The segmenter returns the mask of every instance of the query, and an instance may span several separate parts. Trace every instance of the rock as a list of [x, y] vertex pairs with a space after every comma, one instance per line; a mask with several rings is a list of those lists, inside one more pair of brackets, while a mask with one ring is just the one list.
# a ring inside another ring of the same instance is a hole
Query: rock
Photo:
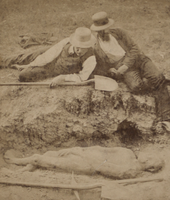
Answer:
[[73, 123], [68, 123], [67, 122], [66, 127], [72, 127], [73, 125]]
[[78, 125], [76, 125], [74, 126], [72, 131], [77, 135], [82, 135], [83, 131], [82, 126]]

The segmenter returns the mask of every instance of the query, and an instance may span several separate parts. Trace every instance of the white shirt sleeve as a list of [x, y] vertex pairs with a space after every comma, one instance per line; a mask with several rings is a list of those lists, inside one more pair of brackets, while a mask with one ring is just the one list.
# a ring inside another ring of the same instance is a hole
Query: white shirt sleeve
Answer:
[[51, 62], [60, 55], [61, 52], [64, 46], [69, 42], [69, 38], [66, 38], [62, 40], [58, 43], [53, 46], [45, 52], [37, 57], [34, 61], [30, 63], [30, 66], [43, 66]]
[[93, 71], [95, 68], [96, 64], [96, 60], [95, 56], [91, 56], [85, 60], [82, 66], [83, 67], [82, 71], [79, 72], [79, 74], [70, 74], [65, 76], [65, 81], [70, 81], [79, 82], [84, 81], [88, 79], [90, 75]]

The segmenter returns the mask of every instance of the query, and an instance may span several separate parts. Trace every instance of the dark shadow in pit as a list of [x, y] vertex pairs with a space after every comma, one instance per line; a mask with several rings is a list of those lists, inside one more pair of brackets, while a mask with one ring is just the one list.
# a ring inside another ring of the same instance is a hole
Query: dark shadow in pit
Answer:
[[119, 134], [120, 138], [120, 139], [122, 143], [131, 144], [138, 141], [142, 139], [140, 130], [138, 129], [136, 124], [133, 122], [126, 120], [122, 121], [118, 126], [117, 133]]

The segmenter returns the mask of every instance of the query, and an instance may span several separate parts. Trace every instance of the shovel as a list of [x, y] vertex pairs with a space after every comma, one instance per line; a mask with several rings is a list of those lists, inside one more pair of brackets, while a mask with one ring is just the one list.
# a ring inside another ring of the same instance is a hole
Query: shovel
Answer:
[[[78, 83], [72, 82], [65, 82], [57, 84], [57, 86], [84, 86], [88, 85], [92, 83], [95, 83], [95, 89], [98, 90], [109, 91], [113, 91], [117, 89], [118, 87], [118, 86], [117, 82], [113, 79], [107, 77], [96, 75], [95, 74], [94, 79], [92, 79]], [[48, 82], [22, 82], [18, 83], [0, 83], [0, 86], [44, 86], [49, 87], [50, 85], [50, 83]]]

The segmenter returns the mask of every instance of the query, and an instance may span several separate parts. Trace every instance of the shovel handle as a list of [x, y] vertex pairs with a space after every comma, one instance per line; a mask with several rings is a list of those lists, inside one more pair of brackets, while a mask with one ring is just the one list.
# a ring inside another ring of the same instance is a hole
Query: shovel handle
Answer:
[[34, 83], [30, 82], [32, 83], [0, 83], [0, 86], [49, 86], [49, 83], [40, 83], [36, 82], [38, 83]]
[[81, 185], [80, 183], [79, 185], [77, 184], [72, 185], [62, 184], [47, 184], [41, 183], [25, 182], [10, 181], [4, 180], [0, 180], [0, 184], [11, 185], [18, 186], [29, 187], [33, 187], [50, 188], [58, 188], [65, 189], [82, 190], [86, 190], [90, 189], [101, 188], [104, 184], [99, 183], [91, 184]]
[[164, 178], [139, 178], [137, 179], [133, 179], [121, 180], [115, 181], [116, 183], [128, 185], [128, 184], [132, 184], [141, 183], [154, 181], [159, 182], [164, 181]]
[[[23, 83], [0, 83], [0, 86], [50, 86], [50, 83], [42, 82], [25, 82], [27, 83], [23, 82], [25, 83], [21, 82]], [[94, 82], [94, 79], [92, 79], [78, 83], [70, 82], [65, 82], [57, 84], [57, 86], [83, 86], [88, 85]]]

